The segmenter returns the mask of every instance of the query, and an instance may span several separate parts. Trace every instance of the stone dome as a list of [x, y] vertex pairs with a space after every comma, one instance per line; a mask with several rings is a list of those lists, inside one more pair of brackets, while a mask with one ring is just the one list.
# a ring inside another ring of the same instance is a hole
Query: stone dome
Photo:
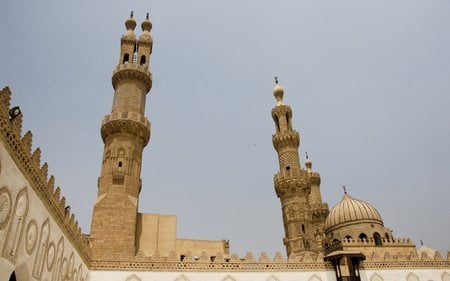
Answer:
[[326, 232], [328, 232], [339, 227], [343, 227], [348, 225], [360, 223], [367, 223], [378, 224], [383, 226], [383, 222], [381, 217], [378, 211], [370, 204], [364, 201], [357, 199], [353, 198], [347, 194], [345, 194], [340, 202], [333, 207], [330, 211], [327, 217], [325, 222], [325, 226]]

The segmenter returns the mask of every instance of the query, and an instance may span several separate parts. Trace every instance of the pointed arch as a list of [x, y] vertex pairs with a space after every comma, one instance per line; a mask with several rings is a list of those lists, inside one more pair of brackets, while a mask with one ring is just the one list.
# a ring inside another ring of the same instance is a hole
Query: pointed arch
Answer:
[[406, 281], [419, 281], [419, 278], [414, 274], [410, 272], [407, 276], [406, 279]]
[[128, 281], [141, 281], [141, 279], [136, 275], [134, 274], [130, 276], [125, 280]]
[[442, 275], [441, 279], [443, 280], [441, 281], [450, 281], [450, 274], [448, 272], [444, 272]]
[[33, 268], [32, 275], [36, 280], [41, 280], [42, 273], [44, 265], [45, 255], [47, 252], [47, 248], [49, 240], [50, 230], [50, 225], [48, 217], [43, 223], [42, 223], [40, 236], [39, 241], [37, 247], [37, 253], [35, 259]]
[[221, 280], [223, 281], [237, 281], [229, 275], [228, 275], [223, 279]]
[[14, 210], [8, 229], [6, 241], [3, 249], [2, 256], [9, 261], [14, 264], [16, 260], [18, 247], [24, 231], [24, 224], [27, 216], [29, 205], [27, 189], [25, 186], [17, 195], [15, 205], [13, 209]]
[[308, 281], [322, 281], [322, 279], [318, 277], [318, 276], [314, 274], [313, 276], [308, 279]]
[[269, 281], [280, 281], [278, 278], [273, 275], [272, 275], [266, 280]]
[[186, 276], [182, 274], [183, 275], [178, 276], [175, 280], [176, 281], [189, 281], [189, 280]]
[[383, 279], [379, 274], [375, 273], [371, 276], [371, 277], [370, 281], [383, 281]]
[[61, 279], [61, 268], [63, 263], [64, 247], [64, 239], [65, 238], [61, 237], [57, 245], [55, 254], [54, 259], [54, 264], [52, 276], [52, 281], [56, 281]]

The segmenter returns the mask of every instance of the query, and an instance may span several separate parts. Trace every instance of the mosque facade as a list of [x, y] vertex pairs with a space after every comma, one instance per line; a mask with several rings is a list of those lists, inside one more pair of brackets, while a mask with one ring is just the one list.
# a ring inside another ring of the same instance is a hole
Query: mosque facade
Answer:
[[102, 167], [98, 181], [98, 192], [94, 207], [90, 234], [83, 234], [59, 187], [55, 187], [55, 178], [48, 175], [48, 164], [40, 162], [41, 152], [39, 148], [32, 149], [32, 132], [22, 132], [22, 115], [19, 107], [10, 106], [11, 90], [7, 87], [0, 91], [0, 281], [60, 281], [103, 281], [282, 281], [287, 280], [324, 281], [381, 281], [385, 280], [426, 281], [450, 281], [450, 254], [443, 258], [438, 251], [423, 246], [417, 249], [410, 239], [393, 237], [391, 230], [385, 226], [381, 215], [370, 203], [354, 198], [345, 192], [341, 201], [331, 209], [322, 199], [320, 187], [321, 175], [313, 170], [311, 160], [307, 158], [303, 168], [299, 158], [300, 137], [292, 121], [293, 109], [283, 101], [284, 91], [277, 81], [274, 89], [275, 105], [271, 112], [275, 127], [272, 139], [274, 148], [278, 154], [279, 170], [274, 177], [274, 191], [280, 200], [284, 230], [283, 242], [286, 249], [286, 255], [279, 253], [270, 258], [265, 252], [257, 256], [249, 253], [242, 257], [230, 253], [228, 240], [184, 239], [176, 236], [177, 217], [173, 215], [138, 213], [139, 197], [142, 186], [141, 174], [142, 154], [151, 136], [151, 123], [145, 116], [146, 96], [152, 88], [152, 76], [149, 66], [153, 43], [150, 33], [152, 25], [148, 17], [142, 22], [140, 36], [135, 35], [136, 22], [132, 15], [125, 23], [126, 31], [121, 37], [119, 62], [112, 75], [114, 93], [112, 110], [101, 122], [101, 134], [104, 145]]

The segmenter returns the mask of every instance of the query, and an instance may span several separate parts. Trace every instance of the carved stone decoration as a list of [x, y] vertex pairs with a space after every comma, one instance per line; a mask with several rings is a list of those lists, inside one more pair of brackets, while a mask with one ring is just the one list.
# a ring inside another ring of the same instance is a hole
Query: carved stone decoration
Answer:
[[36, 221], [32, 220], [31, 220], [28, 225], [27, 227], [25, 241], [25, 248], [28, 255], [32, 255], [36, 247], [37, 239], [37, 235], [38, 231]]
[[419, 278], [414, 274], [410, 272], [407, 276], [406, 279], [406, 281], [419, 281]]
[[314, 274], [313, 276], [308, 279], [308, 281], [322, 281], [322, 279], [318, 277], [318, 276]]
[[134, 274], [132, 275], [125, 280], [127, 281], [141, 281], [141, 279], [136, 275]]
[[14, 264], [17, 256], [18, 247], [24, 231], [24, 225], [25, 221], [28, 211], [29, 204], [28, 199], [27, 189], [26, 187], [19, 191], [17, 196], [13, 214], [12, 215], [11, 221], [9, 224], [7, 236], [5, 245], [2, 252], [2, 256], [9, 261]]
[[51, 242], [48, 247], [47, 256], [47, 269], [49, 272], [52, 271], [55, 261], [55, 246], [53, 242]]
[[10, 194], [7, 188], [6, 187], [2, 187], [1, 189], [0, 187], [0, 231], [2, 230], [8, 225], [11, 214], [12, 202]]
[[[32, 275], [36, 280], [41, 280], [41, 277], [44, 265], [45, 256], [46, 252], [48, 257], [48, 255], [47, 248], [49, 239], [50, 231], [50, 226], [49, 219], [48, 219], [42, 223], [41, 232], [38, 244], [37, 253], [35, 259]], [[47, 259], [47, 262], [52, 261], [49, 259]]]
[[273, 275], [272, 275], [266, 280], [269, 281], [278, 281], [280, 280]]
[[67, 279], [69, 280], [73, 280], [71, 281], [75, 280], [73, 278], [73, 271], [75, 270], [74, 267], [74, 253], [73, 251], [69, 257], [68, 264], [68, 268]]
[[63, 258], [60, 269], [60, 272], [58, 277], [57, 280], [68, 280], [69, 267], [67, 258]]
[[190, 281], [186, 276], [182, 274], [183, 275], [181, 275], [174, 280], [176, 281]]
[[228, 275], [221, 281], [237, 281], [229, 275]]
[[64, 249], [64, 239], [65, 238], [61, 237], [56, 248], [55, 258], [55, 262], [51, 280], [54, 281], [62, 280], [61, 279], [61, 269], [63, 261]]
[[383, 281], [383, 278], [379, 275], [376, 273], [374, 273], [371, 278], [370, 281]]
[[450, 274], [446, 272], [444, 273], [443, 273], [441, 278], [442, 280], [443, 281], [450, 281]]

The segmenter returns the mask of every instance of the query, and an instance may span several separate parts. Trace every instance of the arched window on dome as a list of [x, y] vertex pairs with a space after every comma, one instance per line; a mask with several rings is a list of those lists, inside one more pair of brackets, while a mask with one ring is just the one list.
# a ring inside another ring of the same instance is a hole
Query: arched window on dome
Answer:
[[380, 234], [377, 232], [376, 231], [373, 235], [373, 236], [375, 243], [376, 246], [382, 246], [382, 240]]
[[364, 242], [368, 241], [368, 238], [366, 234], [365, 233], [361, 233], [359, 236], [359, 239]]
[[349, 242], [351, 242], [353, 240], [352, 236], [348, 235], [344, 237], [346, 238], [345, 239]]

